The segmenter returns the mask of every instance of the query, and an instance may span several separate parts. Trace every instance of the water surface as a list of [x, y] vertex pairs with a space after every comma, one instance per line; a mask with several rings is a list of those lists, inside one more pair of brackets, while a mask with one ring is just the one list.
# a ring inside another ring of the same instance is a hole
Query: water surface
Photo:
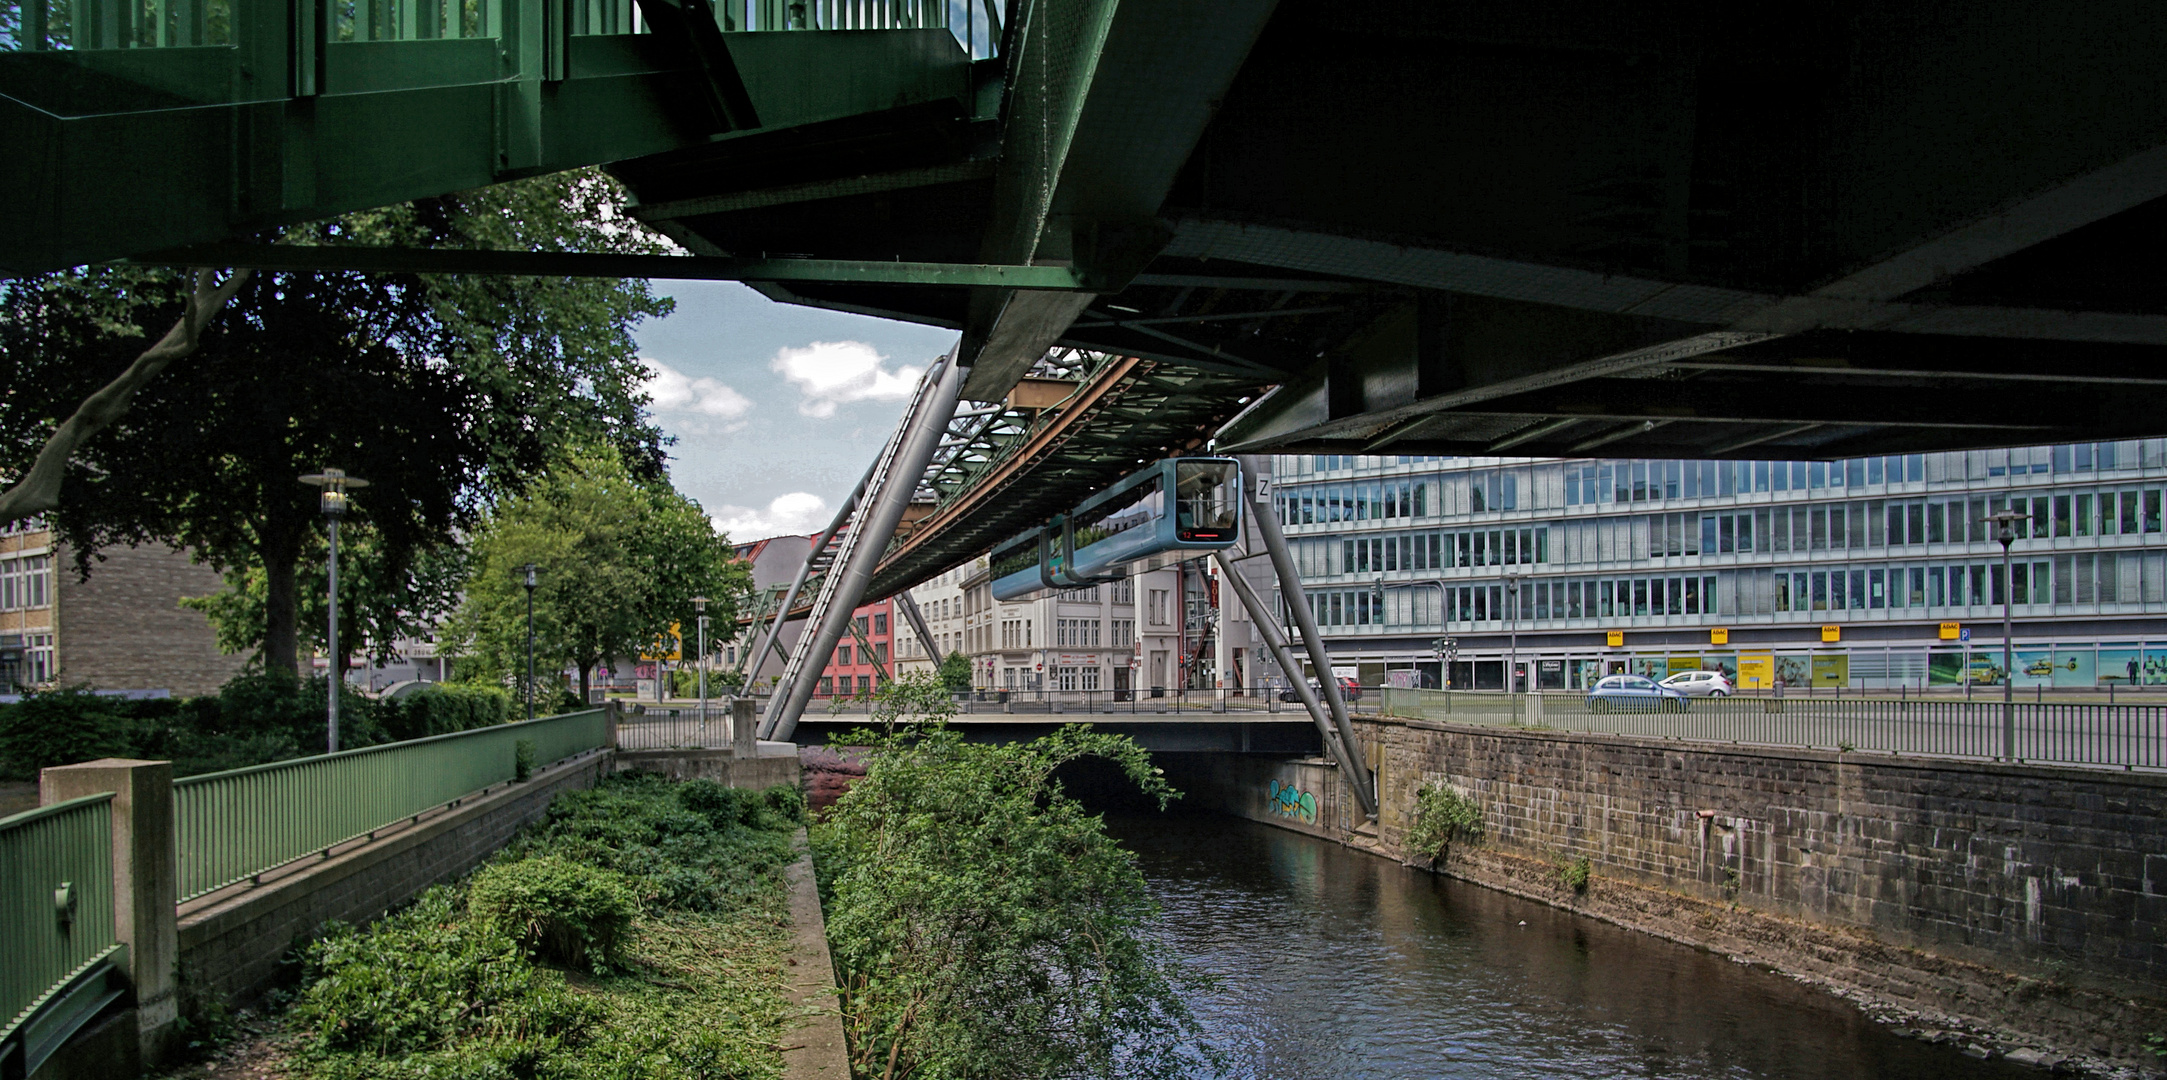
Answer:
[[1299, 1078], [1560, 1077], [1771, 1078], [1790, 1080], [2037, 1078], [2034, 1070], [1966, 1058], [1954, 1049], [1895, 1036], [1841, 1000], [1764, 970], [1469, 884], [1435, 876], [1288, 831], [1225, 816], [1113, 815], [1113, 831], [1136, 853], [1164, 912], [1153, 930], [1189, 963], [1220, 978], [1219, 991], [1192, 1004], [1213, 1043], [1232, 1056], [1231, 1076], [1275, 1080]]

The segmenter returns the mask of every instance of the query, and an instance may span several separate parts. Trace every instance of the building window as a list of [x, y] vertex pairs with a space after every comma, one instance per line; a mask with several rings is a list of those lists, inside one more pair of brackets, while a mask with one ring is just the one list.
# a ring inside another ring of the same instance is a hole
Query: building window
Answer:
[[884, 612], [873, 615], [872, 634], [888, 634], [888, 616]]
[[25, 659], [26, 681], [32, 685], [44, 685], [52, 682], [56, 676], [53, 634], [28, 634], [25, 639]]

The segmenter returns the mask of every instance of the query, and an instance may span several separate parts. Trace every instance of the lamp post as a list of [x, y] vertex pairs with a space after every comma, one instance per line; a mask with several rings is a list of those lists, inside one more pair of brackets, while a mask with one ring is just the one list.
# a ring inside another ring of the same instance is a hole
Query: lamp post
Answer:
[[1520, 691], [1517, 682], [1517, 618], [1519, 613], [1518, 592], [1520, 584], [1520, 574], [1507, 572], [1504, 576], [1506, 591], [1506, 603], [1509, 622], [1509, 646], [1506, 679], [1508, 694], [1516, 694]]
[[528, 563], [519, 568], [523, 574], [523, 584], [526, 596], [527, 636], [526, 716], [529, 721], [535, 719], [534, 691], [535, 681], [534, 592], [537, 586], [537, 564]]
[[701, 725], [704, 732], [708, 721], [706, 675], [706, 634], [709, 617], [704, 613], [708, 598], [697, 596], [691, 599], [695, 608], [698, 633], [698, 648], [696, 654], [698, 693]]
[[2013, 697], [2013, 659], [2011, 607], [2013, 599], [2013, 581], [2010, 551], [2018, 523], [2025, 520], [2027, 515], [2006, 508], [1983, 519], [1994, 526], [1996, 538], [2003, 548], [2004, 572], [2001, 582], [2004, 614], [2003, 624], [2003, 666], [2004, 704], [2002, 722], [2003, 760], [2016, 760]]
[[343, 659], [338, 640], [338, 548], [339, 526], [348, 509], [348, 491], [369, 486], [367, 481], [351, 477], [339, 469], [325, 468], [322, 472], [301, 476], [299, 481], [320, 488], [319, 507], [327, 521], [329, 548], [327, 564], [328, 588], [328, 650], [330, 661], [330, 678], [328, 682], [327, 731], [327, 753], [338, 752], [340, 687], [343, 680]]

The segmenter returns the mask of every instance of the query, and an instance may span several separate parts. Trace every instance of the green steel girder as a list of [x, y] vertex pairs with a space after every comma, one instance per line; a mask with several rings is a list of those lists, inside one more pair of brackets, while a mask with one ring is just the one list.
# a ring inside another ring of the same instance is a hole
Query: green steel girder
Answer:
[[1004, 266], [821, 259], [709, 257], [347, 246], [216, 243], [150, 253], [128, 261], [151, 265], [242, 267], [266, 270], [322, 270], [749, 281], [930, 286], [992, 286], [1030, 290], [1085, 290], [1103, 287], [1094, 275], [1065, 266]]
[[718, 34], [762, 126], [748, 131], [720, 127], [713, 106], [716, 71], [659, 34], [578, 35], [558, 42], [563, 77], [555, 78], [532, 29], [543, 24], [541, 0], [509, 2], [498, 38], [319, 43], [318, 49], [289, 49], [286, 3], [252, 0], [239, 5], [260, 31], [240, 47], [0, 53], [0, 183], [14, 196], [0, 207], [0, 274], [23, 274], [225, 239], [267, 228], [584, 165], [620, 161], [850, 118], [935, 107], [966, 117], [976, 108], [968, 59], [946, 29]]

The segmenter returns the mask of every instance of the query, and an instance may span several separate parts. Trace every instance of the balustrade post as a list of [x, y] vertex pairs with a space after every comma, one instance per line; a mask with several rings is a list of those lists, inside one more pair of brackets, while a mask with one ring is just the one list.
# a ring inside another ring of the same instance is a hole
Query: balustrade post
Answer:
[[129, 974], [135, 996], [138, 1043], [142, 1063], [149, 1068], [162, 1061], [178, 1036], [178, 1004], [175, 971], [178, 958], [177, 916], [178, 866], [171, 762], [122, 759], [102, 759], [84, 763], [43, 769], [40, 775], [40, 801], [43, 806], [104, 792], [115, 793], [111, 805], [114, 913], [116, 940], [128, 947]]

